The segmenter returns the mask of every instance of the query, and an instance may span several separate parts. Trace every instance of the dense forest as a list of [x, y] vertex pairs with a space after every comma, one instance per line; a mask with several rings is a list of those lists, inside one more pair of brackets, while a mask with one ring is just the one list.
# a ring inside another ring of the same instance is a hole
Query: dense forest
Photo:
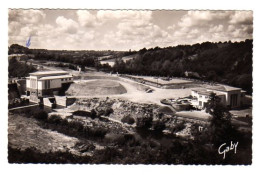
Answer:
[[27, 63], [23, 63], [18, 61], [14, 58], [12, 58], [9, 60], [8, 73], [9, 73], [8, 76], [9, 78], [14, 77], [25, 77], [29, 75], [29, 73], [34, 72], [37, 70], [34, 66], [26, 64]]
[[127, 61], [126, 63], [119, 59], [116, 60], [113, 70], [120, 73], [160, 76], [167, 76], [184, 77], [186, 71], [196, 73], [200, 76], [192, 77], [190, 78], [197, 78], [208, 81], [212, 81], [226, 84], [242, 88], [250, 94], [252, 93], [252, 56], [253, 40], [245, 40], [247, 41], [231, 43], [233, 42], [215, 43], [205, 42], [201, 44], [187, 45], [180, 45], [175, 47], [159, 48], [159, 47], [148, 49], [145, 48], [138, 51], [137, 56], [132, 60]]
[[[221, 42], [217, 43], [205, 42], [200, 44], [188, 45], [178, 45], [180, 46], [162, 48], [158, 47], [148, 49], [144, 48], [138, 51], [126, 51], [128, 52], [106, 50], [108, 51], [79, 51], [57, 50], [33, 49], [29, 49], [19, 45], [14, 44], [9, 47], [9, 54], [18, 53], [30, 54], [34, 55], [34, 59], [41, 60], [49, 60], [69, 63], [82, 66], [94, 67], [100, 70], [117, 72], [123, 74], [132, 74], [157, 76], [176, 77], [184, 77], [186, 71], [191, 72], [190, 77], [193, 78], [227, 84], [233, 86], [240, 87], [247, 91], [248, 94], [252, 94], [252, 58], [253, 40], [246, 40], [239, 42]], [[108, 56], [110, 59], [115, 58], [115, 65], [111, 68], [108, 64], [102, 65], [100, 63], [100, 58]], [[120, 58], [133, 54], [137, 55], [131, 60], [125, 62]], [[191, 73], [196, 73], [196, 77]]]

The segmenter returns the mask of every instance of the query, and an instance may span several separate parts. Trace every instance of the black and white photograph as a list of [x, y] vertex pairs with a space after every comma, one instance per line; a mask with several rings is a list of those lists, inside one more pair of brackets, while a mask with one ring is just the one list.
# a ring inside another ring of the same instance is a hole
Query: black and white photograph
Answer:
[[198, 9], [182, 10], [169, 9], [165, 10], [133, 9], [87, 9], [8, 8], [8, 155], [7, 159], [9, 164], [64, 164], [117, 165], [252, 165], [253, 154], [252, 150], [253, 100], [253, 10], [202, 10]]

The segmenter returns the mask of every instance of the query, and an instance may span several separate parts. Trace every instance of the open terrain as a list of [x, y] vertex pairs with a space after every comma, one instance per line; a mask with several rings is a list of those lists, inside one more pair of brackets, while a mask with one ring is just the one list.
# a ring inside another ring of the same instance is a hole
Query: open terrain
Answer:
[[[90, 69], [80, 72], [66, 68], [58, 68], [44, 65], [44, 69], [52, 70], [56, 70], [60, 69], [68, 71], [74, 76], [74, 82], [69, 88], [66, 93], [69, 98], [76, 98], [75, 102], [66, 108], [54, 109], [49, 113], [47, 119], [41, 120], [33, 117], [26, 113], [9, 114], [8, 131], [9, 149], [11, 157], [9, 160], [16, 162], [17, 159], [24, 163], [23, 157], [29, 153], [33, 155], [33, 160], [29, 156], [29, 161], [35, 161], [55, 163], [59, 162], [72, 163], [165, 163], [184, 164], [197, 162], [200, 163], [205, 163], [209, 155], [215, 156], [215, 163], [222, 163], [222, 156], [217, 157], [215, 151], [210, 150], [210, 146], [206, 144], [207, 149], [201, 147], [192, 142], [199, 127], [208, 127], [209, 114], [202, 111], [186, 111], [176, 112], [173, 108], [161, 103], [161, 99], [175, 99], [189, 96], [191, 92], [191, 88], [184, 88], [168, 89], [160, 88], [136, 81], [132, 79], [112, 74], [104, 73]], [[240, 120], [241, 115], [238, 120], [231, 121], [241, 128], [242, 127], [244, 132], [250, 132], [251, 125], [250, 120]], [[169, 83], [178, 84], [192, 83], [192, 81], [178, 78], [169, 81], [161, 80], [159, 82], [165, 84]], [[194, 157], [198, 157], [197, 152], [197, 148], [207, 152], [197, 160], [192, 161]], [[158, 81], [152, 77], [138, 77], [153, 81]], [[238, 156], [239, 161], [243, 156], [241, 151]], [[204, 84], [195, 83], [196, 86], [204, 86]], [[239, 113], [239, 111], [231, 111], [234, 115]], [[244, 110], [244, 114], [250, 113], [250, 110]], [[186, 156], [188, 152], [192, 159]], [[26, 158], [25, 162], [29, 162]]]

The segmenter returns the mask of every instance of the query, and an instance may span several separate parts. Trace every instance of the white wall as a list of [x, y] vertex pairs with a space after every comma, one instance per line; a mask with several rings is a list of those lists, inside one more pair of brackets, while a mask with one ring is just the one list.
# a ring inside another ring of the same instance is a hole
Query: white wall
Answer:
[[26, 87], [29, 88], [30, 88], [30, 79], [26, 79]]
[[43, 82], [42, 81], [38, 81], [38, 89], [41, 90], [43, 89]]

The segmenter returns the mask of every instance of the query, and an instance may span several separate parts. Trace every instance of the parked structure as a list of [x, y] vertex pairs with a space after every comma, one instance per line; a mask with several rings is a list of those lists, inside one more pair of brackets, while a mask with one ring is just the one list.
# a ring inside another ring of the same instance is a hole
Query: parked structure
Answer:
[[221, 99], [221, 103], [228, 107], [232, 108], [236, 108], [242, 106], [244, 102], [245, 96], [245, 90], [244, 92], [241, 88], [237, 88], [223, 85], [224, 86], [210, 86], [206, 88], [200, 88], [192, 89], [191, 94], [193, 96], [194, 100], [192, 101], [192, 105], [197, 108], [202, 109], [204, 108], [206, 103], [208, 102], [210, 94], [213, 93], [214, 93]]
[[59, 95], [64, 88], [69, 84], [73, 82], [73, 76], [68, 73], [69, 72], [63, 71], [43, 71], [45, 72], [40, 72], [30, 73], [30, 77], [26, 77], [26, 92], [27, 96], [30, 96], [30, 100], [33, 101], [38, 101], [39, 98], [48, 97], [55, 95]]

